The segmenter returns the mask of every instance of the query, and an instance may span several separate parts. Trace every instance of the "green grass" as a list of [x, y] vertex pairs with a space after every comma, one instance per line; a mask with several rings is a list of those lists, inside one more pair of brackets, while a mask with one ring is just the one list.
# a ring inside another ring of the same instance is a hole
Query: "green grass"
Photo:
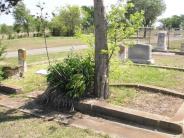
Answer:
[[[15, 51], [20, 48], [31, 49], [43, 48], [45, 47], [44, 44], [44, 39], [40, 37], [35, 37], [33, 38], [25, 38], [9, 40], [3, 40], [3, 42], [7, 47], [7, 51]], [[72, 37], [48, 37], [47, 39], [48, 47], [55, 47], [66, 46], [75, 45], [79, 45], [83, 44], [79, 39]]]
[[31, 91], [36, 91], [45, 90], [45, 89], [47, 85], [45, 76], [42, 76], [35, 73], [37, 71], [41, 69], [47, 69], [47, 65], [36, 65], [38, 66], [34, 66], [28, 69], [28, 70], [25, 74], [24, 78], [13, 77], [3, 81], [1, 82], [4, 84], [10, 85], [22, 88], [23, 92], [24, 93], [33, 92]]
[[[43, 54], [39, 55], [28, 55], [26, 60], [28, 65], [29, 64], [30, 64], [38, 62], [47, 61], [48, 59], [46, 54]], [[60, 60], [67, 56], [69, 55], [67, 54], [71, 54], [71, 51], [67, 52], [64, 52], [50, 53], [49, 56], [52, 62], [54, 62], [58, 60], [58, 59]], [[6, 58], [1, 61], [0, 62], [1, 65], [16, 65], [18, 64], [18, 60], [17, 57], [12, 57], [14, 58]], [[80, 55], [85, 53], [85, 50], [81, 50], [83, 51], [75, 51], [75, 54], [79, 54]]]
[[[184, 78], [184, 72], [177, 71], [171, 70], [161, 69], [149, 67], [141, 67], [130, 65], [122, 65], [121, 67], [122, 73], [118, 75], [115, 79], [112, 75], [110, 78], [110, 83], [137, 83], [151, 85], [158, 86], [166, 88], [174, 89], [182, 92], [184, 89], [184, 84], [183, 86]], [[17, 78], [13, 77], [6, 80], [2, 81], [3, 84], [14, 85], [12, 86], [22, 87], [23, 91], [23, 93], [27, 93], [29, 92], [43, 90], [47, 87], [46, 78], [43, 76], [35, 74], [36, 71], [40, 69], [46, 69], [48, 65], [37, 65], [29, 68], [27, 73], [26, 73], [24, 78]]]
[[134, 89], [127, 88], [123, 87], [110, 87], [110, 91], [111, 95], [107, 101], [108, 102], [112, 104], [121, 106], [126, 103], [127, 103], [131, 100], [135, 98], [138, 94], [136, 90]]
[[151, 85], [158, 86], [166, 88], [175, 89], [181, 91], [181, 92], [184, 91], [184, 84], [183, 86], [184, 78], [184, 72], [177, 71], [171, 70], [162, 69], [149, 67], [142, 67], [130, 65], [121, 65], [121, 67], [122, 73], [120, 74], [118, 80], [117, 78], [113, 78], [113, 76], [111, 76], [110, 82], [113, 83], [135, 83], [146, 84]]
[[171, 56], [157, 55], [153, 55], [153, 59], [155, 60], [155, 64], [158, 65], [162, 65], [166, 66], [175, 67], [184, 68], [184, 56], [178, 55]]
[[181, 47], [181, 43], [184, 43], [184, 39], [182, 40], [174, 40], [170, 41], [169, 48], [169, 49], [174, 50], [179, 50], [180, 52]]
[[42, 119], [32, 117], [32, 116], [24, 114], [15, 110], [8, 110], [7, 108], [1, 107], [0, 108], [0, 137], [3, 138], [106, 138], [109, 136], [100, 135], [102, 134], [97, 134], [90, 130], [84, 129], [86, 130], [60, 125], [58, 123], [50, 121], [51, 122], [45, 121], [40, 120]]

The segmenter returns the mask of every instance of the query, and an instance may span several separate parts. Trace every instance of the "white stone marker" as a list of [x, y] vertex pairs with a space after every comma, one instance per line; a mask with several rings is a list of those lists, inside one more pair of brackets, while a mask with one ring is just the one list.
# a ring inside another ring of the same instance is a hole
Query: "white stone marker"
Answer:
[[21, 78], [27, 70], [26, 56], [26, 50], [24, 49], [18, 49], [18, 63], [21, 68], [20, 74]]
[[136, 44], [135, 46], [131, 47], [129, 47], [128, 52], [128, 57], [132, 62], [140, 64], [153, 64], [154, 62], [154, 60], [152, 58], [152, 46], [147, 44]]
[[159, 32], [158, 35], [157, 48], [155, 49], [163, 51], [167, 51], [167, 32], [165, 31], [161, 31], [163, 32]]
[[119, 52], [119, 56], [121, 60], [123, 60], [127, 59], [128, 55], [128, 48], [127, 48], [122, 44], [120, 44], [119, 47], [120, 48]]
[[181, 52], [184, 52], [184, 43], [181, 43]]

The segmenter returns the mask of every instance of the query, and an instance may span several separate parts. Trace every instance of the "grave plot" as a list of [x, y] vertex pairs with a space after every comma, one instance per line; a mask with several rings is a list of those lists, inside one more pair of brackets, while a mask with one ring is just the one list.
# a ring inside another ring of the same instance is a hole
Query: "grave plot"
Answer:
[[184, 101], [182, 98], [176, 97], [171, 96], [159, 93], [155, 93], [151, 91], [147, 91], [133, 88], [117, 87], [111, 87], [111, 95], [109, 100], [107, 101], [111, 104], [112, 104], [128, 108], [146, 112], [155, 114], [169, 117], [173, 117], [179, 109], [183, 103]]
[[182, 55], [165, 55], [161, 54], [163, 55], [154, 54], [153, 57], [155, 61], [156, 66], [157, 65], [166, 66], [173, 67], [184, 68], [184, 56]]

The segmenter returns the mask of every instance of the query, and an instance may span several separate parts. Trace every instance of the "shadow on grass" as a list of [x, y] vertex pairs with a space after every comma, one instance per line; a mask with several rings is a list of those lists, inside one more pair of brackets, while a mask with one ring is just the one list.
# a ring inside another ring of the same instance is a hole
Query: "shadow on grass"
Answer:
[[0, 111], [0, 123], [12, 121], [16, 121], [20, 120], [29, 119], [33, 117], [34, 116], [26, 114], [20, 113], [18, 113], [16, 109], [8, 109], [10, 110], [6, 110]]
[[37, 117], [38, 117], [50, 120], [54, 120], [55, 119], [64, 121], [63, 120], [71, 119], [76, 113], [75, 111], [71, 112], [67, 110], [58, 110], [52, 106], [40, 104], [38, 100], [39, 99], [35, 99], [33, 100], [32, 100], [28, 102], [24, 105], [21, 107], [20, 108], [20, 109], [25, 111], [29, 111], [29, 113]]

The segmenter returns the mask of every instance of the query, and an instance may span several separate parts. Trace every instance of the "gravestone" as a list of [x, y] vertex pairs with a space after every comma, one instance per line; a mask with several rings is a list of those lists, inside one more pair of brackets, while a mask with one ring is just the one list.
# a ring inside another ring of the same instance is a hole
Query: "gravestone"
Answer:
[[119, 52], [119, 56], [121, 60], [123, 60], [127, 59], [128, 50], [127, 46], [126, 48], [123, 44], [120, 44], [119, 47], [120, 48]]
[[152, 46], [147, 44], [137, 44], [134, 46], [129, 48], [128, 51], [128, 57], [132, 62], [142, 64], [153, 64], [154, 62], [154, 60], [152, 58]]
[[184, 52], [184, 43], [181, 43], [181, 52]]
[[18, 63], [21, 68], [20, 71], [20, 76], [22, 77], [27, 70], [26, 56], [26, 50], [24, 49], [19, 49], [18, 52]]
[[156, 48], [157, 50], [166, 51], [167, 51], [167, 32], [165, 31], [161, 32], [159, 32], [158, 35], [157, 47]]

